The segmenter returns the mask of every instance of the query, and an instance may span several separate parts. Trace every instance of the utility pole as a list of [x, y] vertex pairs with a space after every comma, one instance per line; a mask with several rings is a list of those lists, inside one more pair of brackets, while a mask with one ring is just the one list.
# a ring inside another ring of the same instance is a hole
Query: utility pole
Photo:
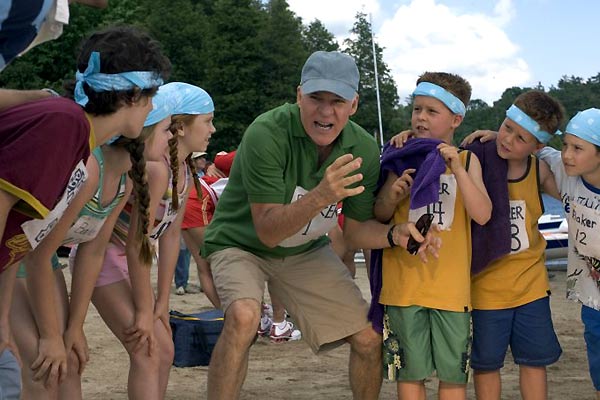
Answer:
[[376, 93], [377, 105], [378, 115], [379, 129], [380, 145], [380, 149], [383, 149], [384, 144], [383, 137], [382, 120], [380, 98], [378, 77], [377, 62], [375, 43], [374, 40], [372, 18], [369, 12], [369, 20], [371, 33], [372, 43], [372, 48], [374, 68], [375, 81]]

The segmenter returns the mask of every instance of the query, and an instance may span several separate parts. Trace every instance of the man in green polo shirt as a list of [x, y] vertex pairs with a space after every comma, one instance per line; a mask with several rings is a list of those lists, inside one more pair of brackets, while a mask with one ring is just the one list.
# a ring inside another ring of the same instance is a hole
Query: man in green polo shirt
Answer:
[[379, 173], [379, 151], [375, 140], [363, 129], [348, 119], [357, 111], [359, 74], [353, 58], [343, 53], [317, 51], [309, 57], [303, 68], [296, 104], [285, 104], [261, 115], [246, 130], [232, 166], [229, 182], [220, 198], [213, 220], [206, 231], [203, 254], [211, 264], [215, 284], [226, 314], [224, 328], [212, 355], [208, 376], [208, 399], [238, 399], [247, 370], [249, 349], [255, 337], [260, 317], [265, 282], [269, 281], [271, 293], [279, 297], [300, 328], [303, 338], [315, 352], [350, 342], [350, 380], [354, 399], [377, 399], [381, 383], [381, 338], [371, 327], [367, 319], [368, 306], [345, 266], [332, 250], [326, 234], [337, 222], [336, 204], [342, 200], [345, 219], [345, 239], [355, 248], [382, 248], [398, 245], [406, 246], [409, 234], [424, 240], [411, 223], [389, 227], [373, 220], [374, 193]]

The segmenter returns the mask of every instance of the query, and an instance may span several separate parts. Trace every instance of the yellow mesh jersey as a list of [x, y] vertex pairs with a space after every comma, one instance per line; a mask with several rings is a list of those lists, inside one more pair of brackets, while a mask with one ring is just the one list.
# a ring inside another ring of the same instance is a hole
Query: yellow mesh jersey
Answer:
[[472, 296], [473, 308], [486, 310], [511, 308], [519, 306], [547, 296], [549, 292], [549, 285], [544, 253], [546, 242], [538, 229], [538, 219], [543, 214], [543, 209], [539, 186], [539, 172], [537, 159], [532, 155], [528, 161], [527, 171], [522, 178], [515, 180], [509, 180], [508, 184], [510, 205], [511, 231], [511, 253], [495, 261], [472, 279]]
[[[384, 249], [382, 263], [383, 272], [381, 293], [379, 302], [386, 305], [405, 306], [416, 305], [436, 309], [461, 312], [470, 310], [470, 265], [471, 249], [470, 220], [465, 209], [462, 196], [458, 189], [454, 176], [448, 167], [440, 179], [440, 200], [418, 210], [409, 211], [409, 198], [404, 199], [395, 210], [393, 218], [394, 223], [402, 223], [408, 220], [413, 222], [426, 212], [434, 213], [434, 220], [443, 230], [440, 235], [443, 242], [438, 259], [430, 257], [427, 263], [423, 264], [418, 256], [411, 255], [403, 248], [399, 247]], [[468, 169], [470, 152], [464, 151], [459, 153], [462, 164]]]

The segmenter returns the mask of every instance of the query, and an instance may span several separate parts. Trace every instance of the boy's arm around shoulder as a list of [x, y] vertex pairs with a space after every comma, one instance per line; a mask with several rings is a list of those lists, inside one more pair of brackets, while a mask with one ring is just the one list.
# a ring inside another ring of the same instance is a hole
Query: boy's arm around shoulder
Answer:
[[557, 185], [555, 177], [553, 173], [548, 164], [544, 161], [540, 159], [539, 164], [540, 184], [543, 192], [555, 198], [560, 200], [560, 192]]
[[479, 159], [472, 153], [468, 171], [463, 168], [453, 171], [456, 178], [458, 187], [462, 194], [463, 201], [468, 214], [474, 221], [480, 225], [486, 224], [491, 217], [492, 209], [492, 204], [482, 179], [482, 171]]
[[540, 169], [542, 168], [541, 165], [544, 161], [549, 167], [553, 176], [557, 186], [561, 186], [562, 182], [561, 181], [566, 178], [564, 171], [564, 166], [562, 162], [561, 151], [558, 150], [549, 146], [545, 146], [534, 155], [540, 160]]

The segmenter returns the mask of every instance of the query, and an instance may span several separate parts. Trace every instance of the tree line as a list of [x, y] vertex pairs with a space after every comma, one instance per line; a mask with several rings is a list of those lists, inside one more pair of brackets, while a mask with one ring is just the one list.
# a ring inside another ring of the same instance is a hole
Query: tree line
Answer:
[[[294, 102], [302, 66], [308, 55], [317, 50], [341, 50], [355, 57], [361, 76], [359, 111], [351, 118], [377, 137], [379, 128], [370, 21], [363, 12], [357, 12], [350, 36], [340, 48], [334, 37], [318, 19], [307, 23], [291, 11], [286, 0], [110, 0], [108, 9], [98, 10], [75, 4], [70, 7], [70, 22], [59, 39], [37, 47], [7, 67], [0, 75], [0, 87], [23, 89], [50, 87], [60, 91], [64, 80], [74, 78], [75, 55], [82, 39], [97, 29], [116, 24], [131, 24], [144, 28], [159, 40], [174, 66], [170, 81], [182, 81], [204, 87], [215, 101], [215, 122], [218, 132], [211, 140], [210, 153], [236, 148], [246, 127], [261, 113], [284, 102]], [[410, 126], [411, 104], [401, 104], [393, 77], [383, 58], [383, 49], [375, 42], [384, 139]], [[562, 102], [569, 118], [579, 110], [600, 105], [600, 74], [588, 79], [565, 75], [556, 85], [545, 90]], [[511, 87], [505, 90], [500, 99], [490, 105], [479, 99], [472, 100], [468, 106], [468, 113], [455, 138], [457, 142], [475, 129], [497, 129], [504, 118], [505, 111], [517, 96], [530, 88]]]

